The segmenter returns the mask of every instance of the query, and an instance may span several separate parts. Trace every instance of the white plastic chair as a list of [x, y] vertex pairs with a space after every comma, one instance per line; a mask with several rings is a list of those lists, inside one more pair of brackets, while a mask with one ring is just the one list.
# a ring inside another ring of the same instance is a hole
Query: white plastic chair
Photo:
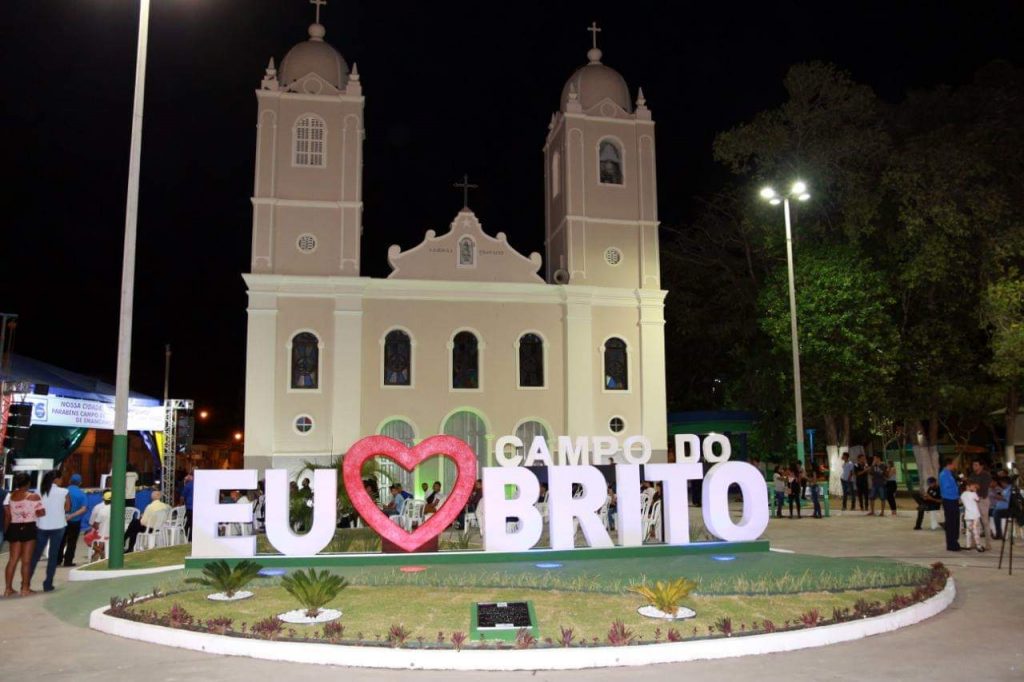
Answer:
[[186, 510], [183, 505], [172, 508], [170, 513], [161, 528], [164, 535], [164, 541], [166, 547], [183, 543], [185, 538], [185, 522]]
[[411, 499], [406, 501], [402, 511], [398, 518], [398, 523], [407, 531], [412, 532], [414, 525], [423, 523], [423, 510], [426, 503], [422, 500]]
[[661, 501], [657, 500], [652, 503], [649, 508], [649, 512], [643, 516], [643, 536], [644, 540], [648, 539], [653, 528], [656, 540], [661, 541], [662, 537], [661, 524]]
[[470, 527], [474, 526], [480, 529], [481, 525], [476, 512], [465, 512], [464, 516], [463, 535], [468, 534]]
[[166, 520], [171, 513], [171, 509], [166, 509], [154, 513], [154, 520], [152, 525], [148, 527], [145, 532], [139, 534], [137, 539], [140, 544], [141, 550], [152, 549], [162, 545], [164, 536], [163, 530], [163, 526]]
[[605, 501], [598, 513], [598, 514], [606, 530], [610, 530], [610, 526], [609, 513], [611, 497], [607, 495]]

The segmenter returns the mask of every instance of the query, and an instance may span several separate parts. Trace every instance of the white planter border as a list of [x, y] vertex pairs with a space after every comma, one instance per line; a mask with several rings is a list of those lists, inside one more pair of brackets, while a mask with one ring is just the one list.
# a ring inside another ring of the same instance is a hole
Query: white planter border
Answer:
[[951, 604], [957, 592], [951, 576], [942, 591], [928, 600], [888, 614], [835, 624], [767, 634], [726, 637], [695, 641], [620, 647], [582, 647], [517, 650], [425, 650], [401, 648], [389, 649], [384, 656], [380, 647], [273, 641], [216, 635], [135, 622], [106, 615], [109, 606], [98, 607], [90, 614], [90, 627], [95, 630], [130, 639], [215, 654], [245, 656], [260, 659], [362, 668], [495, 671], [524, 670], [555, 670], [631, 666], [723, 658], [781, 652], [845, 642], [891, 631], [920, 622], [941, 612]]
[[88, 564], [80, 568], [73, 568], [69, 573], [68, 580], [73, 582], [80, 581], [94, 581], [118, 578], [162, 573], [185, 569], [184, 564], [137, 569], [97, 570], [83, 570], [86, 566], [90, 566], [94, 564]]

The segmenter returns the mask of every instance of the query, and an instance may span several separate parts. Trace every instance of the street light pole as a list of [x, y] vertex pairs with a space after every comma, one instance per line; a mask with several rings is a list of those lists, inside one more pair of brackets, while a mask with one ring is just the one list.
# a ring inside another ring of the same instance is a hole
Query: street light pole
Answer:
[[140, 6], [129, 169], [126, 208], [116, 380], [114, 429], [112, 453], [112, 479], [111, 518], [108, 557], [108, 569], [123, 568], [125, 495], [128, 442], [127, 434], [135, 261], [141, 146], [150, 0], [140, 0]]
[[795, 429], [798, 460], [806, 466], [803, 435], [803, 419], [798, 333], [792, 241], [789, 200], [787, 196], [784, 200], [788, 277], [790, 311], [792, 359], [794, 381]]
[[766, 187], [761, 190], [760, 197], [775, 206], [783, 203], [785, 223], [791, 332], [791, 339], [794, 385], [795, 423], [796, 444], [798, 461], [808, 466], [805, 456], [799, 349], [792, 240], [792, 235], [789, 198], [793, 197], [802, 202], [807, 201], [810, 197], [805, 183], [798, 181], [793, 184], [789, 194], [781, 196], [770, 187]]

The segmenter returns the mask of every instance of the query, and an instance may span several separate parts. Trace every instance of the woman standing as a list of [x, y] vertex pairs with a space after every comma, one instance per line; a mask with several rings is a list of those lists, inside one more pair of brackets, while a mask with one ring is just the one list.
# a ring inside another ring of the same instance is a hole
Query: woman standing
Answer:
[[46, 575], [43, 585], [44, 592], [54, 591], [53, 579], [61, 557], [60, 548], [67, 524], [67, 517], [70, 510], [70, 502], [67, 489], [60, 486], [61, 480], [59, 471], [49, 471], [44, 476], [40, 487], [41, 499], [45, 513], [37, 522], [36, 544], [32, 556], [30, 576], [34, 574], [35, 569], [47, 544], [49, 548]]
[[887, 469], [887, 476], [885, 489], [887, 501], [891, 511], [892, 517], [897, 515], [896, 493], [898, 487], [897, 480], [897, 470], [894, 462], [889, 462]]
[[5, 572], [5, 589], [4, 596], [8, 597], [14, 594], [13, 581], [17, 564], [21, 562], [21, 596], [28, 596], [32, 592], [30, 588], [30, 567], [31, 557], [35, 547], [37, 534], [36, 519], [44, 515], [45, 510], [39, 496], [29, 491], [30, 477], [26, 472], [19, 472], [13, 478], [13, 490], [10, 495], [8, 504], [4, 508], [5, 535], [9, 543], [10, 553]]

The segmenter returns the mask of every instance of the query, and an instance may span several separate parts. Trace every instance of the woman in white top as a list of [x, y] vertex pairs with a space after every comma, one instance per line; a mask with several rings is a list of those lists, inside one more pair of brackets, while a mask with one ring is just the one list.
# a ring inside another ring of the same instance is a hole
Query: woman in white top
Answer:
[[29, 574], [33, 574], [47, 543], [49, 547], [46, 575], [43, 585], [44, 592], [54, 591], [53, 580], [60, 558], [60, 546], [67, 524], [67, 515], [70, 510], [70, 502], [67, 489], [60, 486], [61, 480], [59, 471], [50, 471], [44, 475], [39, 492], [46, 514], [37, 520], [37, 537]]

